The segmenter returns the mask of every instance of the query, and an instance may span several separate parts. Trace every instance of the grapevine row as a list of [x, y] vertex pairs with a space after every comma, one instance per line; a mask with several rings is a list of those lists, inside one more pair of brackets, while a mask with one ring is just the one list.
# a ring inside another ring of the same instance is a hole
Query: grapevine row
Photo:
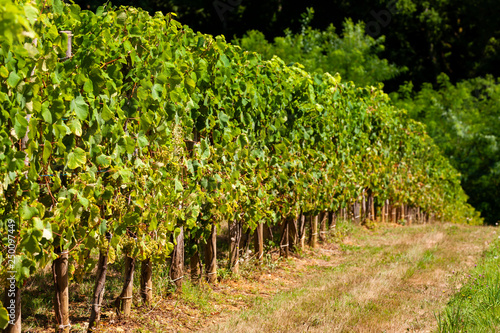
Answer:
[[[57, 294], [63, 295], [69, 279], [78, 279], [95, 266], [88, 260], [91, 249], [99, 248], [100, 256], [92, 317], [98, 317], [107, 263], [123, 252], [127, 259], [126, 282], [116, 305], [126, 312], [130, 310], [131, 277], [136, 260], [144, 264], [143, 298], [151, 298], [151, 265], [172, 257], [172, 280], [183, 281], [184, 242], [194, 270], [200, 258], [199, 247], [207, 243], [205, 266], [210, 282], [216, 277], [215, 242], [216, 225], [229, 221], [241, 237], [241, 230], [261, 230], [263, 224], [288, 226], [302, 217], [344, 211], [368, 197], [380, 213], [387, 210], [387, 201], [398, 207], [403, 205], [443, 220], [478, 224], [478, 214], [468, 205], [456, 173], [425, 132], [423, 125], [408, 119], [404, 110], [397, 110], [380, 88], [358, 87], [329, 74], [309, 74], [298, 64], [286, 64], [277, 57], [267, 61], [226, 42], [223, 36], [214, 37], [196, 32], [174, 20], [173, 14], [153, 16], [137, 8], [100, 8], [95, 14], [57, 0], [47, 0], [33, 5], [18, 1], [16, 6], [23, 9], [31, 30], [20, 40], [0, 37], [0, 139], [0, 185], [2, 221], [15, 220], [17, 228], [16, 280], [19, 288], [34, 273], [52, 262]], [[69, 320], [62, 304], [56, 304], [56, 316], [62, 332], [69, 330]], [[3, 238], [4, 250], [1, 261], [5, 261], [8, 242]], [[65, 56], [70, 44], [72, 54]]]

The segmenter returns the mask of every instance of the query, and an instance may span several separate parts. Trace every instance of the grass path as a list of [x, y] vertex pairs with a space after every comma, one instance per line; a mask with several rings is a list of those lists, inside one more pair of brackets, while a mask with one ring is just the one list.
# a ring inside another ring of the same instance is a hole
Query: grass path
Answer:
[[491, 241], [497, 238], [495, 228], [444, 224], [399, 227], [383, 225], [372, 231], [358, 227], [335, 249], [320, 249], [316, 255], [323, 259], [320, 264], [309, 267], [296, 288], [278, 293], [272, 297], [263, 299], [249, 309], [235, 314], [224, 322], [205, 327], [205, 332], [392, 332], [431, 332], [436, 329], [437, 321], [435, 316], [440, 313], [451, 296], [457, 292], [464, 282], [466, 273], [473, 267]]

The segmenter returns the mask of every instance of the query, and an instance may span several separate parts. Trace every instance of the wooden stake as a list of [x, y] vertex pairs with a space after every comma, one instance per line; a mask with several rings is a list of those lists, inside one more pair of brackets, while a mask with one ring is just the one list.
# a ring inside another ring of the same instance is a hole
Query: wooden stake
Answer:
[[305, 232], [306, 220], [306, 216], [303, 214], [301, 214], [299, 221], [298, 230], [298, 234], [300, 249], [303, 250], [304, 250], [305, 246]]
[[205, 254], [205, 268], [207, 276], [207, 282], [214, 285], [217, 281], [217, 268], [216, 253], [217, 255], [216, 240], [217, 232], [215, 224], [211, 224], [211, 233], [209, 238], [207, 242]]
[[229, 260], [228, 267], [234, 275], [239, 273], [239, 247], [242, 235], [242, 223], [239, 221], [235, 221], [232, 223], [228, 223], [229, 231], [230, 245]]
[[264, 244], [264, 237], [263, 230], [264, 226], [263, 223], [259, 223], [257, 226], [256, 230], [254, 232], [254, 248], [256, 256], [258, 261], [262, 261], [263, 256]]
[[295, 218], [291, 218], [289, 222], [288, 223], [288, 248], [290, 249], [294, 249], [298, 244], [298, 223], [299, 217]]
[[118, 315], [122, 315], [126, 317], [130, 316], [131, 310], [132, 301], [133, 293], [133, 277], [135, 269], [135, 260], [127, 255], [125, 257], [125, 270], [124, 283], [121, 294], [116, 298], [115, 303], [116, 309]]
[[280, 256], [287, 258], [288, 258], [289, 254], [289, 224], [290, 220], [291, 219], [288, 218], [284, 219], [281, 236], [280, 245]]
[[357, 201], [355, 201], [353, 205], [353, 216], [354, 222], [359, 224], [361, 220], [362, 213], [362, 209], [360, 203]]
[[310, 222], [311, 232], [309, 246], [313, 248], [317, 248], [318, 246], [318, 241], [317, 243], [318, 237], [318, 215], [313, 215], [315, 216], [310, 216]]
[[320, 218], [320, 224], [319, 239], [322, 243], [326, 241], [327, 226], [327, 222], [329, 213], [327, 212], [321, 212], [319, 216]]
[[144, 304], [150, 305], [152, 301], [153, 292], [152, 273], [152, 263], [149, 257], [141, 262], [141, 269], [140, 290], [140, 294]]
[[196, 238], [191, 241], [196, 245], [196, 250], [191, 257], [190, 261], [190, 265], [191, 281], [195, 284], [199, 284], [200, 282], [201, 273], [202, 269], [200, 257], [199, 242]]
[[367, 201], [365, 197], [365, 190], [363, 190], [362, 198], [361, 213], [361, 221], [364, 221], [367, 217], [367, 210], [368, 212], [367, 205]]
[[329, 229], [331, 229], [335, 228], [336, 224], [336, 222], [337, 214], [332, 211], [328, 213], [328, 223]]
[[370, 217], [371, 220], [374, 221], [376, 220], [375, 207], [375, 201], [373, 195], [370, 194], [369, 199]]
[[89, 325], [87, 331], [88, 333], [92, 332], [94, 327], [100, 320], [102, 304], [104, 294], [106, 277], [108, 261], [109, 244], [108, 242], [108, 247], [105, 252], [100, 252], [99, 257], [97, 268], [96, 282], [95, 283], [94, 292], [91, 307], [91, 313], [89, 321]]
[[183, 228], [184, 227], [180, 226], [180, 231], [175, 241], [174, 249], [172, 255], [172, 262], [170, 272], [170, 277], [176, 286], [177, 290], [181, 290], [184, 274], [184, 235]]
[[61, 252], [58, 247], [55, 252], [60, 256], [52, 262], [52, 269], [55, 287], [55, 295], [54, 302], [56, 322], [57, 322], [56, 332], [61, 333], [66, 333], [70, 332], [69, 311], [69, 301], [68, 278], [68, 251]]

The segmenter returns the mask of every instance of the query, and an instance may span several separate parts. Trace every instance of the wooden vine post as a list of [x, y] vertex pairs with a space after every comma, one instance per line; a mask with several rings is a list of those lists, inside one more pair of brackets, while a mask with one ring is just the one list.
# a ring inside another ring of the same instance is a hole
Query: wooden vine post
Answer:
[[290, 220], [288, 224], [288, 247], [289, 249], [293, 249], [297, 246], [298, 242], [298, 221], [300, 217], [301, 216], [294, 218], [290, 218]]
[[337, 214], [334, 212], [332, 211], [328, 213], [329, 227], [329, 229], [332, 229], [336, 227]]
[[311, 232], [309, 246], [313, 248], [317, 248], [318, 246], [318, 215], [312, 215], [308, 218], [310, 218], [310, 222]]
[[180, 229], [179, 233], [174, 241], [175, 241], [174, 249], [172, 255], [172, 262], [170, 272], [170, 277], [172, 281], [175, 285], [178, 291], [182, 289], [182, 285], [184, 274], [184, 236], [183, 225], [178, 228]]
[[70, 332], [69, 311], [69, 301], [68, 278], [68, 251], [61, 251], [60, 248], [56, 248], [55, 252], [59, 257], [53, 261], [52, 270], [55, 287], [55, 291], [54, 304], [56, 321], [57, 323], [56, 332], [61, 333], [65, 333]]
[[298, 221], [298, 231], [299, 245], [301, 250], [304, 250], [305, 246], [305, 231], [306, 221], [306, 217], [305, 215], [301, 213], [299, 218]]
[[361, 222], [363, 222], [366, 220], [368, 213], [367, 204], [368, 204], [367, 200], [368, 201], [365, 194], [365, 189], [363, 189], [362, 199], [361, 208]]
[[133, 294], [133, 283], [135, 267], [135, 259], [130, 257], [126, 253], [125, 258], [125, 274], [124, 283], [121, 294], [116, 298], [115, 303], [116, 310], [118, 315], [122, 315], [126, 317], [130, 316]]
[[321, 212], [319, 216], [320, 220], [320, 225], [319, 238], [320, 242], [326, 242], [327, 224], [329, 213], [327, 212]]
[[228, 224], [229, 229], [230, 247], [228, 267], [234, 275], [239, 273], [239, 252], [240, 248], [239, 247], [242, 236], [242, 223], [239, 221], [235, 221]]
[[153, 292], [152, 273], [152, 263], [150, 258], [146, 258], [146, 259], [141, 261], [141, 265], [140, 288], [140, 295], [142, 300], [145, 305], [150, 305], [152, 301]]
[[375, 207], [375, 201], [373, 196], [371, 192], [371, 190], [368, 199], [369, 216], [369, 220], [375, 221], [376, 220]]
[[217, 252], [216, 243], [217, 231], [217, 227], [214, 222], [211, 226], [211, 230], [210, 235], [207, 241], [205, 253], [206, 279], [209, 284], [215, 284], [217, 281], [217, 263], [216, 258]]
[[194, 284], [198, 284], [202, 280], [200, 279], [202, 270], [201, 267], [200, 253], [199, 246], [199, 240], [194, 237], [190, 240], [191, 245], [195, 248], [194, 252], [191, 256], [190, 261], [190, 270], [191, 280]]
[[107, 271], [110, 241], [111, 239], [111, 234], [107, 232], [106, 237], [108, 244], [105, 251], [100, 251], [98, 263], [97, 268], [96, 280], [92, 302], [91, 307], [91, 312], [88, 329], [87, 331], [88, 333], [92, 332], [94, 327], [100, 320], [102, 304], [104, 294], [106, 277]]
[[[362, 210], [362, 205], [357, 201], [355, 201], [353, 205], [353, 209], [354, 221], [359, 224], [361, 222]], [[348, 218], [344, 215], [343, 219], [347, 219]]]
[[382, 205], [381, 219], [382, 223], [387, 222], [387, 216], [388, 204], [388, 200], [385, 200], [384, 203], [383, 207]]
[[264, 242], [264, 224], [260, 222], [254, 232], [254, 245], [255, 253], [256, 257], [259, 262], [262, 261], [264, 246], [263, 248]]
[[290, 220], [291, 219], [288, 218], [284, 219], [281, 236], [280, 243], [280, 256], [287, 258], [289, 257], [289, 225]]

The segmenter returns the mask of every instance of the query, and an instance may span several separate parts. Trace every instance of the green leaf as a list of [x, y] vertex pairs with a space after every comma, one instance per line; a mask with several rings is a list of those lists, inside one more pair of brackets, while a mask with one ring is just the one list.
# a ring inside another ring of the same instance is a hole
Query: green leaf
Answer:
[[100, 234], [103, 235], [106, 233], [107, 229], [107, 221], [103, 219], [100, 225], [99, 230]]
[[64, 6], [61, 0], [53, 0], [53, 4], [52, 5], [53, 9], [56, 14], [62, 14]]
[[134, 152], [135, 148], [136, 147], [135, 142], [131, 137], [127, 136], [124, 137], [125, 144], [125, 148], [127, 152], [127, 153], [131, 154]]
[[108, 121], [114, 117], [114, 112], [112, 112], [106, 103], [104, 103], [101, 115], [103, 120], [106, 121]]
[[42, 157], [44, 163], [47, 163], [52, 153], [52, 143], [47, 140], [45, 140], [44, 143], [44, 145]]
[[110, 158], [107, 156], [102, 154], [97, 157], [96, 161], [100, 166], [107, 167], [110, 165]]
[[9, 72], [7, 68], [5, 66], [1, 66], [0, 69], [0, 76], [4, 78], [7, 78], [9, 76]]
[[187, 90], [189, 93], [193, 93], [195, 89], [196, 85], [196, 83], [192, 78], [188, 77], [186, 77], [185, 80], [185, 86]]
[[96, 16], [98, 16], [99, 17], [103, 15], [105, 7], [104, 9], [104, 6], [99, 6], [96, 10]]
[[219, 120], [223, 123], [226, 124], [229, 122], [229, 117], [224, 112], [220, 111], [218, 115]]
[[67, 164], [68, 168], [72, 169], [76, 169], [78, 167], [85, 165], [86, 161], [86, 154], [84, 150], [78, 147], [68, 154]]
[[125, 24], [127, 17], [127, 15], [125, 11], [120, 11], [118, 14], [116, 19], [117, 25], [122, 26]]
[[73, 119], [68, 123], [68, 127], [69, 127], [72, 133], [79, 137], [82, 135], [82, 129], [80, 121], [77, 119]]
[[90, 201], [86, 198], [80, 195], [80, 193], [78, 193], [77, 196], [78, 199], [80, 204], [85, 208], [88, 208], [89, 202]]
[[88, 117], [89, 109], [88, 105], [87, 104], [81, 95], [72, 100], [70, 106], [71, 111], [75, 111], [76, 115], [80, 120], [84, 120]]
[[44, 238], [48, 240], [51, 240], [53, 236], [52, 232], [52, 228], [50, 222], [46, 222], [45, 227], [43, 230], [42, 238]]
[[201, 48], [203, 46], [205, 39], [203, 37], [199, 37], [197, 43], [197, 48]]
[[210, 149], [209, 145], [206, 140], [207, 139], [202, 139], [199, 146], [200, 152], [200, 154], [202, 159], [206, 159], [210, 157]]
[[38, 230], [42, 231], [44, 229], [44, 225], [42, 220], [38, 217], [34, 217], [33, 220], [33, 227]]
[[32, 44], [30, 43], [26, 43], [25, 42], [24, 47], [27, 52], [29, 56], [29, 57], [33, 58], [39, 53], [38, 49]]
[[27, 239], [24, 240], [21, 244], [25, 247], [28, 252], [33, 253], [40, 252], [39, 241], [33, 234], [30, 234]]
[[156, 216], [152, 215], [154, 216], [151, 216], [151, 220], [149, 222], [148, 230], [151, 231], [153, 231], [157, 229], [158, 221], [156, 217]]
[[149, 145], [148, 139], [147, 139], [146, 135], [142, 132], [141, 131], [138, 135], [138, 140], [137, 138], [138, 145], [141, 149], [142, 148], [146, 146]]
[[230, 65], [230, 61], [226, 55], [224, 54], [223, 53], [220, 57], [221, 61], [222, 61], [224, 66], [227, 67], [231, 66]]
[[[27, 259], [22, 256], [16, 256], [15, 265], [16, 277], [16, 281], [21, 281], [25, 278], [29, 277], [30, 271], [30, 267], [34, 268], [34, 262]], [[23, 241], [22, 244], [30, 244], [26, 249], [30, 250], [31, 248], [31, 253], [39, 252], [38, 242], [36, 238], [31, 234], [27, 241]], [[35, 244], [32, 243], [35, 242]]]
[[45, 122], [52, 124], [53, 119], [52, 118], [52, 114], [50, 109], [49, 108], [49, 104], [46, 102], [42, 104], [42, 116]]
[[26, 133], [28, 125], [28, 121], [26, 120], [24, 116], [23, 116], [18, 113], [15, 117], [14, 129], [16, 133], [16, 134], [19, 139], [24, 137]]
[[7, 83], [11, 88], [15, 88], [21, 79], [21, 78], [16, 72], [12, 71], [9, 75], [8, 80], [7, 78]]
[[175, 191], [178, 192], [182, 192], [183, 190], [183, 186], [181, 182], [177, 179], [175, 179]]
[[21, 213], [21, 217], [25, 220], [30, 220], [30, 219], [38, 214], [38, 210], [34, 207], [31, 207], [27, 205], [25, 205], [22, 209]]
[[158, 84], [154, 84], [152, 88], [152, 95], [153, 99], [158, 100], [158, 101], [161, 100], [163, 88], [162, 86]]
[[8, 312], [6, 308], [2, 306], [1, 308], [0, 306], [0, 329], [5, 329], [9, 323], [9, 317]]
[[30, 24], [34, 24], [38, 17], [39, 13], [38, 9], [33, 6], [29, 5], [25, 5], [24, 8], [25, 15]]
[[83, 90], [87, 93], [93, 93], [93, 84], [91, 80], [90, 79], [88, 80], [84, 83]]

